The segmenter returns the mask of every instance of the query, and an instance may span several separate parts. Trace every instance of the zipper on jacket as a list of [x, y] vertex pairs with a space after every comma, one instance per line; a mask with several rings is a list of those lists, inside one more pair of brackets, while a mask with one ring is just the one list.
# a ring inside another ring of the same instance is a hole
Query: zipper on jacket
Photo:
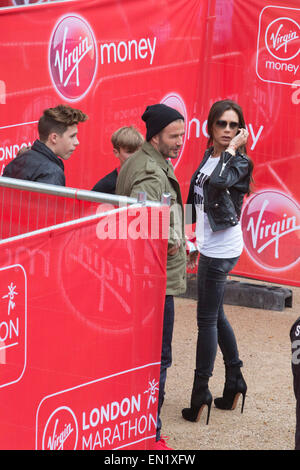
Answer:
[[232, 156], [226, 161], [228, 162], [224, 162], [224, 157], [222, 157], [222, 153], [221, 155], [221, 158], [223, 158], [223, 160], [222, 166], [220, 171], [219, 176], [221, 176], [226, 166], [231, 160], [234, 157]]

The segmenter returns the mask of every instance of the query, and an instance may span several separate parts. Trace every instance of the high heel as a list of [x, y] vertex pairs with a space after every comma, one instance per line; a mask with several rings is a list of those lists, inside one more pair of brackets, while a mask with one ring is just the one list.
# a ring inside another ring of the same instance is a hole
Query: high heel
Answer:
[[210, 413], [212, 401], [212, 397], [209, 391], [209, 395], [207, 395], [199, 406], [191, 406], [190, 408], [186, 408], [182, 409], [182, 415], [184, 419], [193, 422], [198, 422], [200, 419], [203, 410], [206, 405], [208, 409], [207, 412], [207, 416], [206, 425], [210, 424], [209, 423]]
[[228, 368], [226, 371], [226, 376], [224, 388], [223, 392], [223, 396], [214, 400], [214, 403], [217, 408], [225, 410], [233, 410], [235, 409], [240, 395], [242, 395], [241, 413], [243, 413], [246, 395], [247, 390], [247, 386], [239, 367], [237, 368]]
[[206, 405], [207, 407], [207, 413], [206, 426], [209, 422], [212, 399], [212, 395], [208, 388], [208, 380], [198, 377], [195, 372], [195, 375], [192, 393], [191, 400], [191, 404], [190, 408], [186, 408], [182, 409], [182, 415], [184, 419], [193, 422], [198, 422]]

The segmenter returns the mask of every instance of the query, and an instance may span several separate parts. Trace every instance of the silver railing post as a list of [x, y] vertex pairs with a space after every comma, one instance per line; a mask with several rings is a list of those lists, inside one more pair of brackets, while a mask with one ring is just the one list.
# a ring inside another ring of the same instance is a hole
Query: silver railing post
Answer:
[[137, 202], [140, 204], [145, 205], [147, 201], [147, 193], [145, 192], [139, 192], [137, 196]]
[[164, 205], [170, 206], [171, 204], [171, 194], [169, 193], [163, 193], [161, 199], [161, 204]]

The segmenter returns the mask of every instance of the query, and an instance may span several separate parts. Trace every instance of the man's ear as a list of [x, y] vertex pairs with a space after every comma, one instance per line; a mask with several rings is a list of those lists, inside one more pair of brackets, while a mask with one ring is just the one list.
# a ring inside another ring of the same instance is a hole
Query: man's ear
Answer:
[[50, 133], [47, 140], [48, 140], [48, 144], [49, 143], [52, 145], [56, 145], [58, 136], [58, 134], [54, 132], [53, 132], [51, 133]]
[[113, 152], [116, 157], [120, 156], [119, 155], [119, 151], [115, 148], [113, 148]]
[[151, 140], [155, 145], [158, 145], [159, 141], [159, 134], [157, 134], [155, 135], [151, 138]]

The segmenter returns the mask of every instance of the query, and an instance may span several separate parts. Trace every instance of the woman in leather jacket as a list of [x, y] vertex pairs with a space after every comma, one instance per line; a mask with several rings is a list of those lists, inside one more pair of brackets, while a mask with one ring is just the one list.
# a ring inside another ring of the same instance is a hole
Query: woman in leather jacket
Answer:
[[197, 251], [190, 253], [189, 266], [195, 266], [199, 250], [200, 256], [198, 264], [197, 287], [198, 291], [197, 316], [198, 334], [196, 356], [196, 365], [190, 407], [182, 410], [183, 419], [197, 422], [204, 407], [208, 406], [207, 419], [208, 424], [212, 400], [212, 396], [208, 386], [209, 379], [212, 375], [218, 343], [222, 352], [225, 366], [225, 381], [223, 396], [214, 400], [215, 406], [222, 409], [234, 409], [239, 395], [243, 396], [242, 406], [243, 410], [247, 386], [241, 372], [242, 362], [239, 357], [236, 339], [232, 328], [224, 313], [223, 299], [227, 276], [236, 264], [243, 249], [243, 239], [239, 220], [244, 196], [250, 193], [253, 167], [252, 161], [245, 155], [248, 136], [241, 106], [230, 100], [222, 100], [213, 104], [208, 117], [208, 132], [209, 136], [208, 147], [198, 168], [192, 177], [187, 202], [186, 223], [196, 223], [196, 237]]

